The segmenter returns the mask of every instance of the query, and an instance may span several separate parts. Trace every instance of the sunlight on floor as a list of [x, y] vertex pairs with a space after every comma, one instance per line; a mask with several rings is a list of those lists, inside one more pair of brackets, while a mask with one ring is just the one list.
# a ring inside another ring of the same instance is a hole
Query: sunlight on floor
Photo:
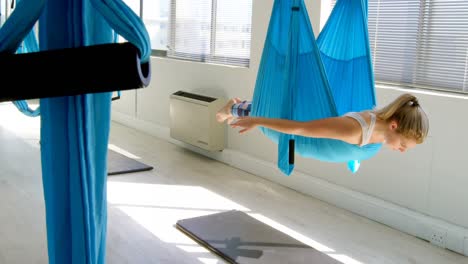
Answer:
[[285, 233], [299, 241], [312, 247], [320, 251], [325, 252], [334, 252], [334, 250], [327, 247], [301, 234], [275, 221], [260, 214], [252, 213], [249, 214], [249, 215], [266, 224], [284, 233]]
[[144, 207], [148, 209], [155, 208], [155, 209], [188, 210], [193, 209], [205, 211], [213, 211], [236, 210], [249, 211], [249, 209], [202, 187], [177, 185], [148, 184], [108, 181], [108, 202], [114, 205], [136, 207]]
[[218, 264], [218, 260], [214, 259], [206, 258], [198, 258], [198, 260], [199, 260], [204, 264]]
[[133, 159], [141, 159], [140, 157], [133, 154], [115, 145], [109, 143], [108, 146], [109, 149], [114, 151], [127, 157]]
[[194, 253], [207, 253], [210, 251], [205, 248], [198, 246], [192, 246], [178, 245], [177, 247], [187, 252]]
[[[362, 264], [362, 263], [347, 256], [336, 252], [332, 249], [277, 222], [261, 214], [251, 212], [249, 209], [211, 191], [205, 188], [198, 186], [189, 186], [134, 183], [110, 181], [108, 184], [108, 199], [109, 205], [118, 208], [147, 230], [164, 242], [173, 244], [177, 247], [187, 252], [196, 254], [209, 252], [208, 250], [200, 246], [193, 240], [175, 228], [177, 221], [184, 219], [207, 215], [230, 210], [241, 210], [260, 221], [280, 231], [289, 235], [297, 240], [314, 248], [345, 264]], [[217, 264], [217, 259], [205, 258], [198, 258], [202, 263], [211, 264]]]

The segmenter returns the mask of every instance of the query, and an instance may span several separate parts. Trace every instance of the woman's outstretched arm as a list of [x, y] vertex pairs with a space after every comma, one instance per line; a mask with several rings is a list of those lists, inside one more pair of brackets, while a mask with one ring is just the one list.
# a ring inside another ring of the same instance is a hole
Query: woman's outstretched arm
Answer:
[[241, 117], [229, 125], [235, 128], [240, 128], [239, 133], [244, 133], [258, 126], [272, 129], [283, 133], [318, 138], [327, 138], [341, 140], [353, 144], [359, 144], [362, 132], [358, 123], [346, 117], [334, 117], [309, 121], [304, 122], [284, 119], [267, 118], [259, 117]]

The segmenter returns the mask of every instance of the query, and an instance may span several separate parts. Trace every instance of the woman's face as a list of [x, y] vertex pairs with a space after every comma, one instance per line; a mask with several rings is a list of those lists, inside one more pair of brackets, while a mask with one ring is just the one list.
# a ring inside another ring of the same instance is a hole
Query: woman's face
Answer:
[[385, 144], [391, 149], [397, 151], [404, 152], [409, 149], [415, 147], [417, 144], [415, 140], [407, 138], [397, 132], [396, 131], [398, 125], [395, 121], [391, 121], [388, 126], [388, 130], [386, 134], [385, 135]]

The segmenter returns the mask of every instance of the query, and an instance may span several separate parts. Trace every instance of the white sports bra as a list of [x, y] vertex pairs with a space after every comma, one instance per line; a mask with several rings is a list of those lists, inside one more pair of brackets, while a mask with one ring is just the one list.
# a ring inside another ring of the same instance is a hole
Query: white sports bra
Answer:
[[376, 117], [374, 113], [370, 112], [369, 111], [371, 119], [370, 125], [368, 125], [364, 118], [357, 112], [349, 112], [344, 115], [352, 118], [358, 121], [361, 126], [362, 130], [362, 140], [360, 145], [361, 147], [368, 144], [375, 126], [376, 121]]

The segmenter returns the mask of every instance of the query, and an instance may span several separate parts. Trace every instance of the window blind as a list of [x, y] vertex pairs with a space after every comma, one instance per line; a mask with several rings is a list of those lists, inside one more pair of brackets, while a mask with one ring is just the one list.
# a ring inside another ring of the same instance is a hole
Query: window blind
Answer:
[[[468, 92], [468, 0], [369, 0], [369, 15], [368, 19], [369, 37], [372, 53], [375, 78], [377, 82], [403, 85], [412, 87], [463, 92]], [[333, 6], [337, 0], [332, 0]]]
[[252, 0], [171, 0], [169, 25], [168, 57], [204, 62], [243, 66], [248, 67], [250, 60], [251, 32]]

